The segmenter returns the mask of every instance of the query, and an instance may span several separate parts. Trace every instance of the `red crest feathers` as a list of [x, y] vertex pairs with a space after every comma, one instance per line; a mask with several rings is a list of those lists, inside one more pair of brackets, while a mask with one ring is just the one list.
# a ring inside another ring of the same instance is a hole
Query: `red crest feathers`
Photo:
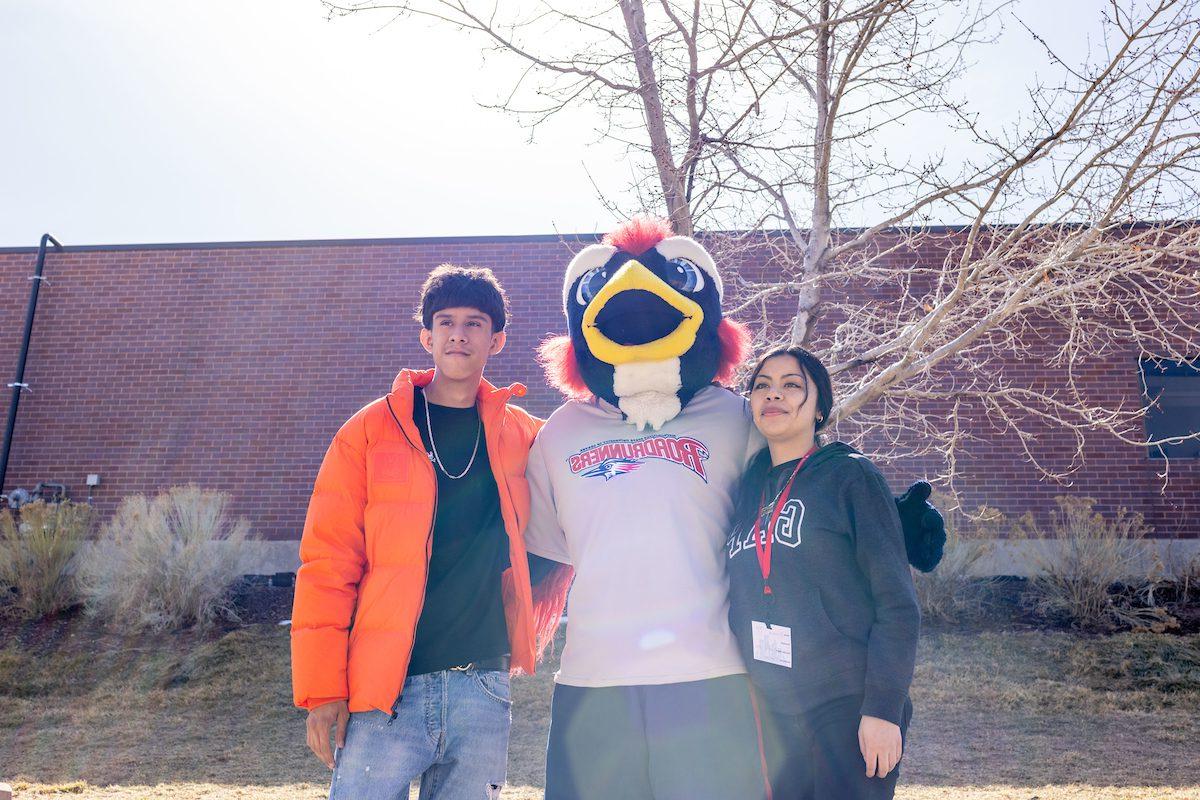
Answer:
[[576, 360], [572, 342], [568, 334], [545, 339], [538, 348], [538, 360], [543, 368], [548, 383], [571, 400], [585, 400], [593, 395], [586, 385]]
[[748, 329], [741, 323], [725, 318], [719, 323], [717, 331], [720, 345], [720, 355], [714, 381], [727, 386], [736, 375], [739, 368], [747, 359], [751, 351], [752, 336]]
[[637, 256], [649, 250], [661, 241], [674, 235], [670, 223], [664, 219], [638, 215], [619, 226], [604, 237], [603, 243]]

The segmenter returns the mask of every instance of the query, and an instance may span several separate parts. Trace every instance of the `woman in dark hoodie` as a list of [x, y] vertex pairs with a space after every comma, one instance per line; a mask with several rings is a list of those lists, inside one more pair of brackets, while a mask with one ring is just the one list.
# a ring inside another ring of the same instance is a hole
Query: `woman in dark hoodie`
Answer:
[[912, 707], [908, 697], [917, 647], [919, 613], [896, 505], [880, 471], [865, 457], [840, 441], [821, 445], [816, 435], [829, 418], [833, 403], [830, 377], [819, 359], [799, 346], [770, 351], [756, 364], [748, 387], [753, 420], [769, 444], [750, 462], [741, 490], [728, 543], [731, 624], [762, 702], [767, 762], [775, 800], [847, 800], [892, 798]]

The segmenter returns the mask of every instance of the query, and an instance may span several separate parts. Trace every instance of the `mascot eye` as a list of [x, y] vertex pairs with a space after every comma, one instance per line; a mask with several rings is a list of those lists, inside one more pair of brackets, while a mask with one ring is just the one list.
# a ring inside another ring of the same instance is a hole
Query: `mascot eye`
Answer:
[[576, 299], [579, 305], [586, 306], [600, 289], [610, 279], [606, 267], [595, 267], [584, 274], [579, 280], [577, 286]]
[[667, 282], [675, 289], [683, 292], [696, 293], [702, 290], [705, 285], [703, 271], [688, 259], [682, 257], [669, 260], [667, 270]]

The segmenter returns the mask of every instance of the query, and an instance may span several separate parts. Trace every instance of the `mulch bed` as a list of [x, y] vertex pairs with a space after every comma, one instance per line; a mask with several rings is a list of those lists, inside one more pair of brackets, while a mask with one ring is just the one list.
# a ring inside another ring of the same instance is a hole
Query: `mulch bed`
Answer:
[[[1001, 576], [990, 579], [982, 579], [978, 588], [982, 598], [980, 603], [981, 613], [970, 619], [950, 622], [929, 617], [922, 620], [922, 632], [972, 632], [1022, 630], [1067, 631], [1074, 630], [1069, 623], [1046, 618], [1032, 612], [1022, 601], [1028, 581], [1025, 577]], [[1167, 633], [1183, 635], [1200, 633], [1200, 586], [1191, 585], [1185, 595], [1181, 584], [1167, 584], [1155, 592], [1156, 603], [1177, 619], [1180, 625]], [[1110, 631], [1084, 631], [1088, 633], [1104, 633]]]
[[[923, 619], [922, 630], [929, 633], [1022, 630], [1069, 630], [1069, 626], [1034, 615], [1020, 600], [1027, 581], [1023, 578], [1004, 577], [981, 582], [980, 590], [985, 598], [981, 605], [982, 613], [970, 620], [950, 623], [931, 618]], [[238, 618], [222, 621], [206, 632], [186, 632], [201, 639], [217, 638], [232, 630], [251, 625], [264, 624], [276, 625], [290, 619], [294, 592], [289, 575], [272, 576], [246, 576], [233, 589], [233, 608]], [[52, 649], [79, 630], [92, 629], [94, 624], [85, 617], [80, 607], [74, 607], [50, 618], [34, 621], [21, 621], [6, 611], [4, 601], [0, 599], [0, 642], [16, 642], [23, 649], [41, 650]], [[1157, 602], [1179, 621], [1180, 627], [1169, 632], [1176, 634], [1200, 634], [1200, 587], [1193, 586], [1186, 597], [1182, 596], [1181, 587], [1166, 586], [1156, 594]]]
[[246, 576], [234, 589], [233, 604], [240, 623], [231, 621], [224, 623], [228, 629], [250, 624], [277, 624], [291, 618], [294, 587], [290, 585], [277, 585], [277, 583], [286, 582], [270, 576]]
[[[232, 630], [256, 624], [277, 624], [290, 619], [293, 599], [293, 587], [273, 585], [271, 576], [246, 576], [233, 589], [233, 608], [238, 618], [222, 620], [207, 632], [185, 631], [184, 635], [193, 636], [199, 639], [216, 639]], [[0, 598], [0, 643], [15, 643], [23, 650], [42, 652], [53, 649], [73, 636], [78, 631], [88, 631], [90, 639], [95, 634], [119, 638], [123, 631], [97, 631], [95, 623], [84, 614], [81, 606], [73, 606], [53, 616], [38, 620], [27, 621], [17, 618], [7, 607], [7, 598]]]

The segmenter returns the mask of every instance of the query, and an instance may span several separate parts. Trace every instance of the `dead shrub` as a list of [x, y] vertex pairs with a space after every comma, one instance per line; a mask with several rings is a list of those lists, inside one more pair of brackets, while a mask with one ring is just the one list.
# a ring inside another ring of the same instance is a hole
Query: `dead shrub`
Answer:
[[1021, 523], [1028, 533], [1059, 542], [1058, 552], [1036, 556], [1038, 571], [1030, 578], [1023, 600], [1030, 609], [1045, 618], [1083, 629], [1115, 630], [1125, 628], [1162, 632], [1178, 625], [1178, 621], [1155, 603], [1153, 592], [1159, 583], [1159, 576], [1148, 573], [1142, 563], [1144, 552], [1140, 543], [1152, 529], [1144, 524], [1143, 515], [1120, 508], [1111, 519], [1094, 510], [1096, 500], [1085, 497], [1060, 496], [1055, 498], [1058, 509], [1052, 513], [1049, 530], [1043, 533], [1028, 515]]
[[[1188, 607], [1200, 600], [1200, 554], [1192, 556], [1185, 561], [1181, 558], [1172, 558], [1173, 566], [1173, 574], [1169, 583], [1173, 584], [1174, 590], [1174, 598], [1180, 607]], [[1168, 554], [1171, 554], [1180, 540], [1172, 540], [1167, 545]]]
[[1005, 516], [992, 507], [980, 506], [974, 513], [966, 512], [952, 495], [937, 490], [930, 500], [943, 513], [947, 538], [942, 561], [931, 573], [923, 573], [913, 570], [914, 583], [923, 618], [955, 623], [977, 619], [984, 614], [989, 586], [995, 579], [976, 576], [973, 571], [977, 563], [991, 552], [992, 546], [988, 540], [997, 537], [1006, 524]]
[[239, 563], [249, 535], [249, 524], [244, 518], [232, 519], [227, 512], [229, 496], [190, 485], [172, 488], [150, 500], [140, 494], [125, 498], [80, 567], [81, 587], [89, 612], [108, 622], [124, 626], [158, 631], [193, 626], [206, 627], [219, 618], [234, 618], [229, 589], [240, 576]]
[[71, 572], [75, 558], [91, 529], [93, 514], [90, 506], [68, 501], [51, 505], [40, 500], [26, 505], [16, 514], [6, 508], [0, 514], [0, 586], [16, 592], [11, 609], [22, 619], [36, 619], [56, 613], [75, 604], [78, 599], [76, 582]]

